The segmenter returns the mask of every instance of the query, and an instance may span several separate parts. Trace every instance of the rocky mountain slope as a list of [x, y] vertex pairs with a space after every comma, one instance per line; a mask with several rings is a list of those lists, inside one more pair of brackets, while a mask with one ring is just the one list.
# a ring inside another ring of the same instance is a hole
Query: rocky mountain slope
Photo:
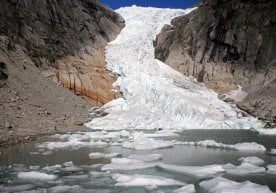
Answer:
[[[276, 95], [275, 91], [276, 65], [276, 57], [275, 53], [276, 47], [276, 2], [271, 0], [260, 0], [256, 1], [240, 0], [203, 0], [199, 5], [198, 9], [188, 15], [182, 16], [174, 19], [171, 24], [164, 27], [154, 43], [155, 49], [155, 57], [160, 60], [186, 75], [195, 77], [198, 81], [203, 82], [209, 87], [220, 93], [224, 94], [237, 89], [235, 99], [239, 107], [255, 116], [275, 124], [276, 120]], [[238, 85], [243, 88], [238, 92]]]
[[85, 129], [80, 125], [88, 120], [87, 116], [90, 105], [81, 98], [58, 84], [61, 84], [86, 98], [94, 105], [100, 105], [120, 96], [120, 92], [111, 91], [113, 82], [116, 80], [116, 76], [107, 70], [105, 64], [104, 52], [106, 44], [116, 37], [125, 24], [122, 17], [96, 0], [44, 0], [34, 1], [30, 0], [16, 1], [3, 0], [0, 6], [0, 118], [0, 145], [4, 145], [16, 143], [40, 134], [78, 130]]

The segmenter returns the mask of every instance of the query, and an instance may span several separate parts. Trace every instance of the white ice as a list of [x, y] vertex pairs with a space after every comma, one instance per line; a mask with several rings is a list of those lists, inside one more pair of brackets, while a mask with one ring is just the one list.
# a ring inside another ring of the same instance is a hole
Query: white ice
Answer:
[[48, 193], [65, 193], [70, 191], [75, 192], [79, 192], [83, 189], [78, 185], [71, 186], [65, 185], [58, 185], [60, 186], [56, 186], [48, 189]]
[[131, 141], [127, 141], [122, 144], [123, 147], [138, 150], [143, 150], [158, 149], [163, 148], [170, 147], [174, 145], [173, 142], [164, 140], [158, 140], [151, 138], [146, 137], [144, 133], [142, 132], [135, 132], [132, 134]]
[[238, 183], [240, 182], [231, 181], [231, 180], [220, 177], [219, 177], [206, 181], [200, 182], [200, 184], [199, 185], [204, 189], [210, 193], [272, 193], [272, 191], [266, 186], [259, 185], [251, 182], [249, 181]]
[[267, 166], [267, 171], [266, 172], [267, 174], [276, 175], [276, 165], [267, 165], [266, 168]]
[[255, 142], [245, 142], [232, 145], [227, 144], [219, 143], [213, 140], [203, 140], [205, 141], [193, 142], [175, 142], [175, 144], [189, 145], [194, 146], [211, 147], [216, 148], [231, 149], [241, 151], [266, 151], [266, 148], [262, 145], [259, 144]]
[[271, 155], [276, 155], [276, 149], [271, 149], [268, 153]]
[[247, 157], [242, 157], [238, 160], [245, 163], [249, 163], [254, 165], [258, 165], [256, 166], [264, 164], [264, 160], [258, 157], [254, 156], [251, 156]]
[[119, 74], [118, 80], [113, 84], [120, 87], [124, 97], [113, 101], [105, 105], [102, 109], [109, 113], [107, 116], [94, 119], [85, 125], [93, 129], [118, 130], [143, 129], [173, 129], [177, 130], [182, 129], [247, 129], [261, 125], [255, 118], [249, 117], [238, 118], [236, 110], [228, 104], [218, 99], [216, 93], [208, 89], [203, 85], [179, 73], [160, 61], [154, 59], [154, 52], [153, 41], [164, 25], [169, 24], [172, 18], [189, 13], [195, 8], [186, 10], [134, 7], [121, 8], [116, 11], [122, 15], [125, 20], [125, 27], [114, 41], [109, 43], [106, 50], [106, 60], [108, 68], [115, 73]]
[[94, 153], [90, 153], [89, 156], [90, 159], [94, 159], [105, 158], [111, 158], [120, 156], [120, 154], [118, 153], [113, 153], [107, 154], [99, 152], [92, 152]]
[[117, 174], [113, 174], [112, 177], [117, 183], [114, 185], [119, 186], [181, 186], [185, 185], [185, 183], [171, 179], [159, 176], [145, 175], [134, 174], [134, 175]]
[[103, 171], [110, 171], [127, 170], [134, 170], [150, 168], [154, 167], [158, 164], [157, 163], [149, 162], [145, 162], [141, 160], [132, 159], [124, 158], [113, 158], [112, 157], [111, 162], [112, 163], [104, 165], [101, 169]]
[[159, 160], [163, 157], [162, 156], [161, 154], [148, 154], [144, 155], [132, 154], [133, 155], [129, 155], [130, 160], [131, 159], [134, 159], [143, 161], [148, 162]]
[[171, 192], [174, 193], [195, 193], [195, 186], [193, 184], [189, 184], [187, 185], [186, 185], [180, 188], [173, 191]]
[[274, 129], [257, 129], [258, 133], [262, 135], [276, 135], [276, 128], [272, 128]]
[[26, 191], [34, 188], [35, 186], [31, 184], [26, 184], [22, 185], [8, 186], [2, 186], [1, 184], [0, 188], [0, 192], [9, 192], [7, 193], [12, 192]]
[[35, 171], [30, 171], [32, 172], [22, 172], [18, 173], [17, 177], [20, 179], [29, 180], [35, 180], [46, 181], [53, 180], [57, 179], [57, 176], [56, 175], [52, 175], [48, 174]]
[[226, 169], [226, 173], [233, 175], [250, 175], [254, 174], [261, 173], [265, 172], [266, 169], [264, 167], [260, 167], [249, 163], [243, 162], [244, 163], [240, 163], [242, 164], [233, 168]]
[[225, 169], [220, 165], [216, 165], [198, 166], [183, 166], [167, 164], [161, 164], [157, 166], [165, 170], [174, 172], [186, 174], [192, 176], [194, 176], [198, 178], [204, 178], [214, 176], [219, 173], [225, 172]]

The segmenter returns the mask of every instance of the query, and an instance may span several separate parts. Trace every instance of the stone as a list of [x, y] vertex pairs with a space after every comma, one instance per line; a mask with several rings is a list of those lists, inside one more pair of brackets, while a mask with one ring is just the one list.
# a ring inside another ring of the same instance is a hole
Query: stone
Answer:
[[[199, 81], [203, 81], [209, 88], [213, 89], [219, 93], [227, 93], [232, 90], [235, 90], [239, 84], [244, 92], [248, 93], [247, 97], [241, 102], [239, 106], [251, 114], [260, 118], [271, 121], [276, 115], [275, 109], [276, 95], [273, 89], [267, 88], [275, 84], [276, 76], [276, 57], [275, 53], [276, 45], [276, 30], [273, 20], [275, 25], [276, 6], [276, 2], [271, 0], [259, 1], [252, 1], [212, 0], [203, 0], [192, 13], [173, 19], [170, 26], [164, 26], [154, 42], [155, 52], [155, 57], [169, 65], [176, 70], [188, 76], [192, 76]], [[272, 110], [268, 111], [272, 103]], [[261, 90], [267, 94], [262, 94]]]

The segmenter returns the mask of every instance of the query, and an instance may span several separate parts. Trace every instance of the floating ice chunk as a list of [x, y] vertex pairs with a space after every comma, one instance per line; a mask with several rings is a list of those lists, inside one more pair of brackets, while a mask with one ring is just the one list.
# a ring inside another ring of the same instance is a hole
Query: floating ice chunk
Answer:
[[32, 170], [37, 170], [41, 167], [39, 166], [29, 166], [29, 169]]
[[185, 185], [185, 183], [171, 179], [163, 177], [158, 176], [146, 175], [141, 175], [137, 174], [131, 175], [117, 174], [113, 174], [112, 177], [117, 183], [114, 185], [119, 186], [181, 186]]
[[67, 167], [72, 166], [75, 164], [71, 161], [67, 161], [69, 162], [64, 162], [63, 165]]
[[233, 175], [246, 175], [260, 173], [265, 172], [266, 169], [263, 167], [261, 167], [248, 163], [245, 162], [240, 165], [235, 167], [236, 168], [232, 168], [226, 169], [226, 173]]
[[67, 172], [75, 172], [82, 171], [82, 168], [75, 166], [70, 166], [63, 168], [60, 170]]
[[266, 173], [274, 175], [276, 175], [276, 165], [267, 165], [267, 169], [268, 169], [266, 172]]
[[181, 188], [175, 190], [171, 193], [195, 193], [195, 188], [193, 184], [188, 184], [190, 185], [186, 185]]
[[157, 149], [169, 147], [173, 146], [173, 142], [169, 141], [161, 140], [157, 140], [150, 138], [145, 137], [144, 133], [142, 132], [134, 132], [132, 136], [133, 141], [131, 142], [124, 142], [122, 145], [123, 147], [138, 150], [142, 150]]
[[227, 149], [231, 149], [241, 151], [266, 151], [266, 148], [262, 145], [258, 144], [255, 142], [248, 142], [240, 143], [232, 145], [225, 144], [216, 142], [217, 141], [211, 140], [203, 140], [205, 141], [193, 142], [184, 142], [179, 144], [187, 145], [191, 145], [207, 147], [220, 148]]
[[105, 158], [111, 158], [120, 156], [120, 154], [116, 153], [106, 154], [98, 152], [93, 152], [95, 153], [90, 153], [89, 156], [90, 159], [94, 159]]
[[248, 192], [253, 193], [272, 193], [272, 191], [266, 186], [259, 185], [248, 181], [240, 183], [226, 179], [221, 177], [219, 177], [206, 181], [200, 182], [200, 184], [199, 184], [202, 188], [211, 193], [244, 193]]
[[78, 185], [71, 186], [63, 185], [58, 185], [60, 186], [56, 186], [48, 189], [48, 193], [65, 193], [70, 191], [75, 192], [79, 192], [83, 189]]
[[276, 155], [276, 149], [272, 149], [267, 153], [271, 155]]
[[107, 164], [102, 167], [101, 169], [102, 171], [119, 170], [130, 170], [143, 169], [155, 167], [157, 163], [147, 163], [143, 161], [139, 160], [124, 158], [112, 158], [111, 160], [111, 164]]
[[51, 166], [46, 166], [42, 168], [43, 170], [51, 172], [59, 169], [63, 166], [60, 165], [55, 165]]
[[276, 135], [276, 128], [272, 128], [274, 129], [257, 129], [258, 133], [262, 135]]
[[[93, 137], [93, 133], [81, 134], [83, 133], [79, 134], [74, 134], [68, 135], [70, 134], [60, 135], [55, 135], [56, 138], [59, 138], [63, 140], [67, 140], [67, 141], [47, 142], [39, 144], [36, 144], [36, 147], [40, 149], [40, 150], [45, 153], [42, 154], [48, 155], [52, 153], [52, 150], [61, 149], [69, 149], [67, 148], [77, 149], [81, 147], [100, 146], [106, 146], [110, 145], [106, 142], [99, 140], [94, 140]], [[102, 138], [104, 138], [105, 137], [103, 133], [101, 133]], [[50, 151], [46, 151], [45, 149], [49, 150]], [[99, 135], [99, 132], [98, 134], [95, 135]]]
[[109, 177], [110, 175], [110, 173], [104, 172], [91, 171], [91, 172], [88, 173], [92, 176], [91, 177], [97, 178], [102, 177]]
[[76, 179], [76, 180], [89, 178], [89, 175], [72, 175], [70, 176], [65, 176], [64, 179]]
[[51, 175], [44, 173], [33, 171], [29, 172], [22, 172], [18, 173], [17, 177], [20, 179], [29, 180], [39, 180], [44, 181], [53, 180], [57, 179], [57, 176], [55, 175]]
[[0, 192], [14, 192], [25, 191], [30, 190], [34, 188], [34, 185], [30, 184], [24, 184], [24, 185], [8, 186], [0, 186]]
[[254, 156], [251, 156], [247, 157], [242, 157], [238, 160], [243, 162], [245, 163], [249, 163], [255, 165], [262, 165], [264, 162], [264, 160], [258, 157]]
[[31, 190], [16, 192], [17, 193], [44, 193], [48, 191], [45, 189], [39, 189], [37, 190]]
[[220, 165], [216, 165], [198, 166], [182, 166], [166, 164], [161, 164], [157, 166], [165, 170], [174, 172], [181, 173], [193, 176], [200, 178], [210, 177], [222, 172], [225, 172], [225, 169]]
[[150, 154], [142, 155], [132, 154], [134, 155], [130, 155], [129, 158], [132, 159], [141, 160], [147, 162], [149, 162], [159, 160], [163, 157], [162, 156], [161, 154]]
[[168, 137], [172, 136], [176, 136], [179, 134], [175, 133], [176, 132], [172, 130], [168, 130], [166, 129], [164, 130], [156, 131], [155, 133], [149, 134], [143, 134], [146, 136], [144, 137], [153, 138]]

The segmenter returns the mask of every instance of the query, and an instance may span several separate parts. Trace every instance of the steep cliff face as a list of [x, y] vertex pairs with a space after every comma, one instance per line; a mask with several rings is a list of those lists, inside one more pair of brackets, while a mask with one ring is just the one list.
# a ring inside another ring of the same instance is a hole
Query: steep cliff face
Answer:
[[[96, 0], [2, 0], [0, 6], [0, 133], [0, 147], [10, 145], [24, 141], [32, 140], [34, 136], [59, 132], [87, 130], [81, 125], [91, 119], [88, 114], [88, 110], [92, 106], [81, 98], [87, 99], [96, 105], [101, 105], [119, 96], [121, 92], [111, 92], [112, 86], [117, 77], [106, 69], [104, 53], [106, 44], [115, 38], [124, 26], [124, 21], [121, 16], [101, 4]], [[67, 88], [82, 96], [77, 96]], [[57, 85], [52, 79], [58, 81]], [[59, 83], [67, 87], [63, 88]]]
[[[124, 26], [124, 22], [121, 16], [117, 14], [110, 9], [102, 5], [96, 0], [44, 0], [32, 1], [34, 0], [12, 1], [5, 0], [1, 2], [0, 11], [0, 34], [9, 38], [7, 48], [12, 50], [15, 44], [17, 44], [25, 48], [26, 53], [36, 65], [43, 68], [44, 70], [53, 67], [52, 71], [59, 81], [67, 87], [90, 98], [90, 99], [99, 104], [106, 103], [114, 98], [114, 93], [110, 92], [112, 83], [117, 79], [113, 76], [109, 76], [110, 73], [105, 71], [104, 50], [107, 42], [113, 40]], [[98, 82], [105, 82], [105, 85], [98, 84]], [[86, 81], [87, 85], [81, 83]]]
[[231, 90], [235, 90], [239, 84], [248, 95], [243, 101], [238, 104], [241, 108], [256, 116], [270, 121], [275, 123], [276, 119], [276, 96], [274, 91], [276, 74], [276, 57], [275, 53], [276, 47], [276, 2], [271, 0], [260, 0], [256, 1], [240, 0], [204, 0], [200, 4], [197, 10], [186, 16], [179, 17], [174, 19], [171, 24], [164, 27], [154, 43], [155, 49], [155, 56], [169, 65], [188, 76], [196, 77], [198, 81], [203, 82], [211, 88], [221, 93], [227, 93]]

